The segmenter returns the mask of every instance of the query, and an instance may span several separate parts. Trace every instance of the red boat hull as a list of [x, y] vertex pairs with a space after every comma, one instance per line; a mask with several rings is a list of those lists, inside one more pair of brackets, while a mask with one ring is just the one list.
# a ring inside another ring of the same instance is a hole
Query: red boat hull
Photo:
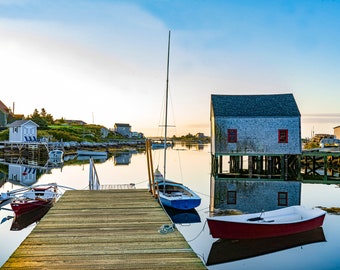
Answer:
[[20, 215], [27, 212], [43, 206], [49, 207], [53, 204], [53, 200], [51, 199], [47, 200], [37, 199], [31, 200], [33, 199], [23, 199], [21, 200], [15, 200], [11, 202], [11, 207], [14, 212], [16, 215]]
[[213, 238], [241, 239], [254, 239], [261, 238], [274, 237], [288, 235], [302, 232], [311, 230], [322, 226], [325, 216], [325, 214], [312, 219], [299, 222], [282, 224], [258, 223], [244, 223], [223, 221], [217, 220], [213, 220], [209, 219], [207, 220], [210, 232]]

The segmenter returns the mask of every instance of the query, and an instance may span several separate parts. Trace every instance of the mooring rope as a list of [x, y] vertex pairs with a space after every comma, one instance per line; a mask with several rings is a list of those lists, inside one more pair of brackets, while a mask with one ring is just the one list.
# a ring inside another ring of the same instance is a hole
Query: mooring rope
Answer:
[[162, 225], [158, 231], [159, 233], [164, 234], [171, 233], [175, 231], [175, 224], [171, 223], [173, 224], [166, 224]]
[[199, 235], [196, 235], [193, 239], [189, 240], [187, 240], [187, 242], [191, 242], [197, 239], [201, 234], [204, 230], [207, 223], [207, 220], [205, 220], [204, 224], [201, 230], [198, 234]]

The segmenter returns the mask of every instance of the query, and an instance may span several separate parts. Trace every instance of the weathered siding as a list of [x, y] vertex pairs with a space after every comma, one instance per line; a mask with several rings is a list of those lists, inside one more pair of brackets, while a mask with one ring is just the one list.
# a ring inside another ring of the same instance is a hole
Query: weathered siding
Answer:
[[[235, 154], [240, 155], [295, 155], [301, 153], [301, 131], [300, 120], [301, 116], [294, 98], [293, 94], [276, 94], [272, 95], [211, 95], [211, 127], [212, 155], [231, 155]], [[288, 142], [279, 142], [278, 137], [279, 130], [288, 130]], [[231, 139], [238, 139], [234, 142], [228, 141], [228, 129], [237, 130], [237, 137], [234, 132], [229, 134]]]
[[[274, 118], [266, 117], [220, 117], [216, 118], [212, 117], [212, 154], [230, 154], [234, 153], [241, 154], [301, 154], [300, 125], [300, 117], [278, 117]], [[278, 129], [288, 129], [288, 143], [278, 143]], [[237, 129], [237, 143], [228, 143], [227, 129]]]

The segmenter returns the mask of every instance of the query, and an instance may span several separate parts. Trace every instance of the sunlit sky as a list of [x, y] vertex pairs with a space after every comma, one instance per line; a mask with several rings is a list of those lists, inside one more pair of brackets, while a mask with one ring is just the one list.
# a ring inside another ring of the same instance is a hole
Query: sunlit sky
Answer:
[[302, 137], [310, 137], [312, 130], [316, 133], [333, 133], [333, 127], [340, 125], [340, 34], [340, 0], [269, 0], [265, 1], [223, 0], [67, 0], [0, 0], [0, 100], [19, 114], [30, 115], [35, 110], [43, 108], [55, 118], [78, 119], [112, 128], [115, 123], [129, 123], [134, 131], [142, 132], [147, 136], [159, 135], [166, 82], [166, 64], [168, 31], [171, 30], [170, 75], [169, 82], [170, 95], [169, 124], [177, 126], [168, 132], [178, 135], [201, 132], [210, 135], [210, 94], [262, 94], [293, 93], [302, 115]]

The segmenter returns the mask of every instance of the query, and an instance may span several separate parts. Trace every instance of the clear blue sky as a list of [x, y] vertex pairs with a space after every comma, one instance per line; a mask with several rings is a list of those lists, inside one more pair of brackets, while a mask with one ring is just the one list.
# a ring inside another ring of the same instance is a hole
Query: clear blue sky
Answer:
[[[81, 119], [89, 123], [95, 122], [110, 128], [116, 123], [130, 123], [134, 131], [144, 132], [147, 136], [156, 135], [160, 121], [165, 89], [167, 44], [168, 31], [171, 30], [170, 85], [171, 98], [169, 122], [177, 127], [169, 133], [183, 134], [201, 132], [209, 134], [210, 94], [256, 94], [293, 93], [302, 115], [302, 136], [310, 136], [312, 127], [316, 133], [333, 132], [333, 126], [340, 125], [340, 85], [339, 81], [340, 67], [340, 1], [336, 0], [276, 0], [258, 1], [226, 0], [126, 0], [122, 1], [108, 0], [0, 0], [0, 99], [11, 108], [15, 101], [15, 113], [30, 114], [36, 109], [44, 108], [56, 118]], [[322, 116], [323, 121], [316, 123], [312, 115]]]

